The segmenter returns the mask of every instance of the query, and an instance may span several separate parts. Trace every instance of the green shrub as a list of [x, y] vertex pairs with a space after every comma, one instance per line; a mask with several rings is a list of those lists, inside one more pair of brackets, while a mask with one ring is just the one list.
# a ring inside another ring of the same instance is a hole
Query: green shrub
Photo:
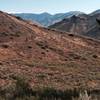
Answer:
[[15, 80], [16, 78], [16, 89], [14, 97], [19, 97], [30, 96], [32, 93], [32, 91], [28, 83], [28, 81], [27, 81], [22, 77], [14, 77]]

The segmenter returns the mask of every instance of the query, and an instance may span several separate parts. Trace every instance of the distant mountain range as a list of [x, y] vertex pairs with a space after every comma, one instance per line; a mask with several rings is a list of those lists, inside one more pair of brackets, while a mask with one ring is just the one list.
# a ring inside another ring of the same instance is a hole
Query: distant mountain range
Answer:
[[48, 13], [44, 12], [46, 13], [36, 14], [29, 13], [25, 13], [13, 14], [20, 17], [26, 20], [29, 20], [40, 26], [47, 27], [58, 30], [62, 31], [69, 32], [76, 34], [88, 36], [96, 39], [100, 39], [100, 29], [97, 22], [96, 23], [96, 18], [100, 18], [100, 9], [98, 10], [97, 10], [89, 14], [86, 14], [82, 12], [78, 11], [72, 11], [65, 13], [60, 13], [52, 15]]
[[51, 25], [62, 20], [62, 19], [72, 17], [70, 16], [76, 15], [76, 16], [80, 14], [83, 14], [83, 12], [77, 11], [69, 11], [71, 12], [64, 13], [60, 13], [52, 15], [48, 13], [44, 12], [46, 13], [37, 14], [29, 13], [25, 13], [13, 14], [20, 17], [26, 20], [36, 21], [36, 22], [41, 24], [42, 26], [46, 26], [46, 27]]
[[93, 13], [86, 15], [88, 14], [81, 14], [77, 16], [75, 16], [75, 15], [69, 18], [66, 18], [61, 21], [54, 24], [48, 27], [51, 28], [56, 29], [62, 31], [70, 32], [76, 34], [88, 36], [93, 38], [98, 39], [100, 40], [100, 27], [97, 22], [96, 19], [100, 19], [100, 10], [96, 10], [98, 11], [94, 11]]
[[99, 9], [95, 11], [90, 14], [90, 15], [99, 14], [100, 13], [100, 9]]

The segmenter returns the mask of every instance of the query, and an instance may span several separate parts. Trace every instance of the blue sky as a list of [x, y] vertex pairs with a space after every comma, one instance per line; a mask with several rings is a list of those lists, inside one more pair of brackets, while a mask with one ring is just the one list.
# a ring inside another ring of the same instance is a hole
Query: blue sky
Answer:
[[13, 13], [17, 12], [18, 14], [18, 12], [29, 13], [37, 13], [48, 12], [52, 14], [56, 13], [60, 13], [72, 11], [81, 11], [87, 13], [89, 13], [95, 10], [100, 9], [100, 0], [0, 0], [0, 10], [7, 12]]

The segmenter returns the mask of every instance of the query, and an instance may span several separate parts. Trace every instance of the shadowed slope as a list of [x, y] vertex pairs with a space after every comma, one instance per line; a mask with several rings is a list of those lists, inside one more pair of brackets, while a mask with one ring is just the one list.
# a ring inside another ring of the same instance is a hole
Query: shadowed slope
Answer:
[[96, 13], [98, 14], [94, 14], [90, 15], [92, 14], [88, 15], [82, 14], [78, 16], [72, 16], [71, 18], [62, 20], [62, 21], [48, 27], [51, 28], [56, 29], [61, 31], [72, 32], [72, 33], [86, 36], [91, 37], [96, 39], [100, 39], [98, 23], [96, 23], [100, 20], [97, 21], [95, 20], [100, 18], [100, 13]]

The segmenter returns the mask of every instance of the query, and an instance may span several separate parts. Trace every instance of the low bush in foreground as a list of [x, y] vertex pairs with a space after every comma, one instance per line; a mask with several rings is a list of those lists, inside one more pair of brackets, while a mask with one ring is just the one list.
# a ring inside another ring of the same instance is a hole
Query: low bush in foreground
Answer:
[[93, 94], [100, 94], [100, 91], [85, 91], [84, 93], [84, 89], [82, 93], [81, 91], [83, 90], [79, 89], [67, 90], [63, 91], [54, 89], [55, 88], [46, 87], [41, 89], [35, 90], [31, 89], [27, 81], [24, 80], [24, 78], [14, 77], [12, 78], [16, 80], [16, 84], [15, 87], [12, 86], [3, 90], [1, 88], [0, 91], [0, 100], [100, 100], [100, 97], [96, 98], [95, 95], [93, 99], [92, 94], [90, 97], [91, 92]]

